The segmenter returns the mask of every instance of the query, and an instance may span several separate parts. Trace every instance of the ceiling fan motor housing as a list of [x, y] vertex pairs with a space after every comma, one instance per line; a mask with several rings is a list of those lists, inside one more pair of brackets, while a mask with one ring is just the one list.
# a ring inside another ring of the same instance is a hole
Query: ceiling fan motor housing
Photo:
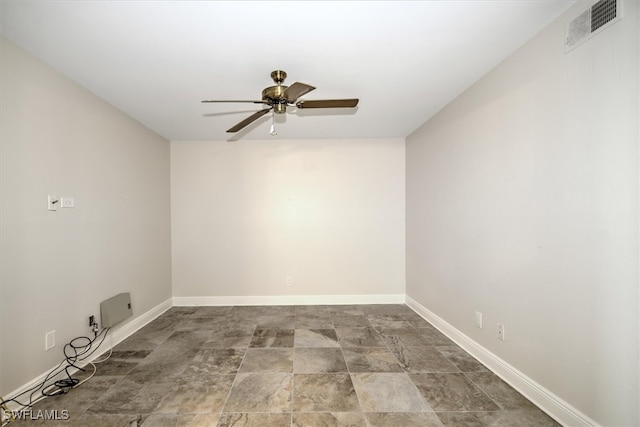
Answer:
[[280, 114], [286, 112], [287, 101], [284, 97], [284, 93], [288, 86], [284, 86], [277, 84], [279, 85], [272, 86], [265, 88], [262, 92], [262, 99], [272, 105], [275, 113]]

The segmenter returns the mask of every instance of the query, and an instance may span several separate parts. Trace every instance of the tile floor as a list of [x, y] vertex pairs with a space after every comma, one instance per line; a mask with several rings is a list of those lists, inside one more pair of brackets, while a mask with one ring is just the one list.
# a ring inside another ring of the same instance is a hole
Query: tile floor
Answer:
[[66, 422], [42, 421], [41, 425], [106, 426], [297, 426], [517, 426], [554, 426], [558, 424], [520, 395], [405, 305], [356, 305], [342, 306], [174, 307], [114, 348], [110, 359], [99, 365], [96, 377], [65, 395], [47, 398], [33, 409], [68, 410], [70, 417]]

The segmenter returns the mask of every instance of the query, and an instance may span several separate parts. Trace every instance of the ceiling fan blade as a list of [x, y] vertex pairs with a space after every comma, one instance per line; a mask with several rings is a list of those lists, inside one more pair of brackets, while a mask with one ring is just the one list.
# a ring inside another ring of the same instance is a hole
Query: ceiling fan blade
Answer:
[[267, 104], [269, 103], [263, 100], [211, 100], [203, 100], [202, 103], [246, 103], [263, 104]]
[[296, 102], [296, 107], [301, 109], [308, 108], [352, 108], [358, 106], [359, 99], [355, 98], [353, 99], [344, 99], [322, 100], [304, 100]]
[[303, 83], [295, 82], [284, 91], [283, 96], [287, 101], [289, 103], [294, 103], [298, 98], [307, 93], [315, 89], [315, 87]]
[[226, 131], [232, 133], [237, 132], [256, 120], [263, 116], [272, 110], [272, 108], [268, 108], [266, 109], [260, 110], [250, 116], [237, 124], [231, 128]]

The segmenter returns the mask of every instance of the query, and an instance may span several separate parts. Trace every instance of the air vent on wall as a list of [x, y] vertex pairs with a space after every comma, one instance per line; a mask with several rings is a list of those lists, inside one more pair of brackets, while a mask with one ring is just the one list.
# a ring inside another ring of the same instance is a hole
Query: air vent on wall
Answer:
[[606, 28], [607, 28], [622, 18], [622, 0], [600, 0], [568, 23], [566, 34], [566, 50], [567, 52], [576, 47]]

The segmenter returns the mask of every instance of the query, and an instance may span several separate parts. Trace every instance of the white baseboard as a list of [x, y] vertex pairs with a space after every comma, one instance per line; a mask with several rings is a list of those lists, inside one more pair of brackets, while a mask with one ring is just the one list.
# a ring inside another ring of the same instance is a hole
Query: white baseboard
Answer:
[[218, 296], [196, 297], [173, 297], [173, 306], [230, 306], [234, 305], [239, 306], [262, 305], [334, 305], [357, 304], [405, 304], [405, 294], [383, 294], [381, 295], [292, 295], [270, 296]]
[[[105, 342], [110, 342], [112, 346], [115, 346], [155, 319], [163, 313], [172, 307], [172, 299], [167, 300], [156, 306], [125, 324], [115, 328], [109, 332], [109, 339]], [[35, 386], [43, 381], [51, 371], [58, 366], [58, 364], [37, 377], [3, 397], [9, 399], [19, 395]], [[104, 352], [100, 350], [83, 361], [85, 365], [97, 358]], [[16, 411], [20, 409], [18, 405], [11, 402], [8, 405], [10, 410]], [[72, 374], [79, 370], [73, 368], [68, 371]], [[56, 376], [55, 379], [61, 378], [61, 376]], [[4, 421], [1, 415], [0, 420]]]
[[156, 306], [129, 322], [111, 331], [111, 335], [114, 346], [124, 340], [161, 315], [172, 307], [172, 299], [170, 298]]
[[554, 419], [565, 426], [600, 426], [596, 422], [553, 393], [476, 342], [410, 297], [406, 295], [406, 304], [422, 317], [487, 367], [502, 379]]

